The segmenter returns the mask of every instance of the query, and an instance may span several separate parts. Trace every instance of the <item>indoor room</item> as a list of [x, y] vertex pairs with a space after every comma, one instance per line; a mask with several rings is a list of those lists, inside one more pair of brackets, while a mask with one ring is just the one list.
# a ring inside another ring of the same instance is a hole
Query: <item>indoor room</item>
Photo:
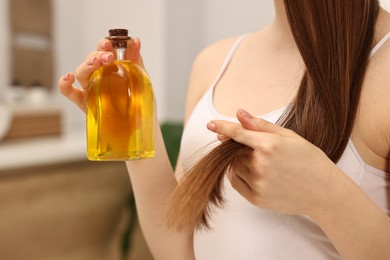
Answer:
[[[270, 23], [275, 17], [274, 1], [198, 0], [141, 0], [0, 0], [0, 244], [0, 260], [148, 260], [153, 258], [140, 227], [133, 189], [129, 176], [130, 169], [123, 161], [103, 162], [87, 160], [87, 126], [85, 113], [59, 91], [58, 82], [67, 73], [73, 73], [86, 59], [88, 54], [96, 50], [99, 41], [108, 35], [110, 29], [127, 29], [129, 36], [139, 38], [142, 43], [141, 53], [148, 76], [152, 84], [158, 121], [171, 166], [176, 168], [184, 125], [187, 93], [193, 63], [200, 52], [210, 45], [228, 37], [245, 35], [258, 30]], [[390, 11], [390, 0], [380, 0], [381, 6]], [[80, 83], [75, 82], [76, 87], [81, 88]]]
[[[152, 259], [144, 241], [137, 222], [132, 190], [125, 164], [121, 162], [91, 162], [87, 160], [86, 151], [85, 114], [59, 93], [57, 83], [62, 74], [74, 71], [90, 52], [94, 50], [99, 40], [108, 35], [108, 30], [114, 28], [127, 28], [130, 36], [139, 37], [142, 41], [142, 54], [152, 82], [157, 102], [159, 118], [172, 164], [176, 162], [184, 114], [184, 103], [191, 65], [198, 52], [209, 44], [222, 38], [255, 30], [268, 22], [273, 17], [272, 4], [266, 4], [267, 10], [255, 10], [259, 5], [254, 0], [248, 1], [248, 7], [237, 13], [237, 7], [242, 4], [233, 1], [183, 1], [173, 0], [151, 1], [115, 0], [109, 2], [98, 0], [0, 0], [0, 40], [3, 46], [0, 50], [0, 168], [0, 258], [9, 260], [30, 259], [73, 259], [111, 259]], [[231, 16], [240, 16], [239, 21], [232, 21]]]

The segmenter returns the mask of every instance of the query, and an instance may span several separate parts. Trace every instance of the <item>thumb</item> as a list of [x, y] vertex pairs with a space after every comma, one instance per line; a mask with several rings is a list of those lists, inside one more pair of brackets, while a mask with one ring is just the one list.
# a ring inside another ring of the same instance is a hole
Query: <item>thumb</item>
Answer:
[[130, 60], [142, 67], [144, 70], [145, 68], [143, 60], [143, 59], [140, 52], [141, 52], [141, 43], [139, 38], [133, 38], [131, 41], [131, 43], [130, 48], [128, 48]]
[[238, 109], [236, 114], [237, 118], [241, 124], [245, 129], [256, 131], [274, 133], [280, 133], [286, 130], [286, 129], [278, 125], [272, 123], [266, 120], [252, 116], [250, 113], [243, 109]]

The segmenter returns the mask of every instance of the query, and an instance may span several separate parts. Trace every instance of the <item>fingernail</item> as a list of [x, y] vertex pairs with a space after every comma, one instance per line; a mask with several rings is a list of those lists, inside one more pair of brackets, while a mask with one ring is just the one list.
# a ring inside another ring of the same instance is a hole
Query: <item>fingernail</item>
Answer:
[[219, 142], [224, 142], [228, 140], [229, 140], [229, 138], [221, 134], [218, 134], [217, 136], [217, 140], [221, 141]]
[[70, 73], [66, 73], [63, 77], [64, 82], [65, 81], [69, 81], [68, 80], [70, 76]]
[[100, 49], [105, 50], [103, 49], [107, 49], [108, 45], [108, 42], [106, 41], [102, 42], [100, 45]]
[[216, 126], [213, 122], [209, 122], [207, 125], [207, 127], [209, 130], [214, 132], [216, 130]]
[[96, 59], [96, 57], [94, 57], [90, 59], [87, 64], [88, 65], [90, 66], [93, 65]]
[[243, 109], [239, 109], [238, 112], [240, 114], [245, 117], [250, 118], [254, 117], [253, 116], [247, 112], [247, 111]]
[[106, 53], [101, 56], [101, 60], [105, 62], [109, 62], [112, 56], [111, 54]]

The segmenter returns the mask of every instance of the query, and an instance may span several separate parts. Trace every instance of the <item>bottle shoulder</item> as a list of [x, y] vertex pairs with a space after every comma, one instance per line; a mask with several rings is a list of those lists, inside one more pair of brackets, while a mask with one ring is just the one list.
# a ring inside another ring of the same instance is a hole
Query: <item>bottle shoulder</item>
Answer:
[[125, 76], [126, 74], [136, 75], [148, 78], [148, 74], [146, 72], [142, 67], [135, 63], [131, 61], [127, 60], [118, 60], [111, 63], [113, 64], [102, 66], [91, 74], [90, 80], [106, 76], [119, 75]]

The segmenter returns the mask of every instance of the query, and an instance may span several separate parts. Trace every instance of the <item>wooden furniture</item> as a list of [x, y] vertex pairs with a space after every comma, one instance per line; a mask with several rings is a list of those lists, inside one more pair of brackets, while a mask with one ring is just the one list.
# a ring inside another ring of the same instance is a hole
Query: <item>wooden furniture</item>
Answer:
[[[6, 129], [5, 136], [3, 137], [3, 141], [26, 140], [33, 138], [52, 137], [57, 137], [61, 136], [62, 130], [62, 112], [60, 106], [53, 104], [35, 105], [19, 104], [17, 105], [9, 105], [0, 107], [0, 109], [6, 109], [10, 116], [8, 129]], [[0, 115], [0, 120], [2, 119]]]
[[52, 88], [54, 81], [54, 66], [52, 27], [53, 16], [52, 11], [52, 0], [10, 0], [10, 16], [11, 50], [11, 83], [14, 85], [19, 85], [27, 87], [36, 86], [44, 87], [48, 89]]
[[[51, 259], [62, 260], [121, 260], [123, 241], [129, 226], [136, 216], [130, 202], [132, 194], [131, 187], [125, 164], [120, 162], [110, 163], [90, 162], [82, 159], [64, 163], [0, 170], [0, 259], [15, 260], [25, 259], [34, 260], [47, 260]], [[137, 223], [131, 234], [129, 249], [128, 260], [152, 260]]]

